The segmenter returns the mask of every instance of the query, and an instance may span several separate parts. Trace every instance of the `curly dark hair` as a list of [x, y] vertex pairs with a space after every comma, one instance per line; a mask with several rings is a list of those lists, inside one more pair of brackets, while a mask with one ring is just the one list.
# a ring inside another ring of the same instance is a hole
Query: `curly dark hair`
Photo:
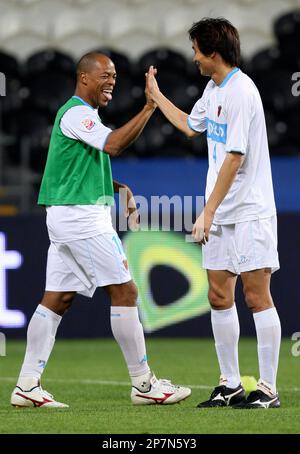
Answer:
[[208, 56], [215, 52], [219, 53], [225, 62], [233, 66], [239, 66], [240, 62], [240, 40], [238, 31], [229, 21], [223, 18], [205, 18], [192, 25], [188, 32], [191, 40], [195, 40], [200, 51], [206, 56]]

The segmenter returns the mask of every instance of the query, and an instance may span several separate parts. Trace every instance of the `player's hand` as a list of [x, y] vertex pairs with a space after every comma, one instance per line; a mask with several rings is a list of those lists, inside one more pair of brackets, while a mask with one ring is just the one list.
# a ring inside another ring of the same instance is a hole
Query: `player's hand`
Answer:
[[214, 214], [205, 207], [205, 208], [197, 219], [193, 227], [192, 231], [192, 235], [195, 241], [202, 244], [206, 244], [206, 243], [209, 239], [209, 233], [213, 220]]
[[137, 208], [135, 200], [132, 192], [129, 187], [126, 187], [126, 195], [125, 210], [124, 214], [128, 219], [128, 225], [131, 231], [136, 231], [140, 229], [140, 217]]
[[147, 104], [156, 107], [155, 100], [154, 102], [153, 96], [155, 96], [155, 94], [159, 92], [159, 88], [155, 77], [157, 73], [157, 69], [152, 66], [150, 66], [148, 72], [144, 75], [146, 76], [146, 80], [145, 95], [147, 100]]

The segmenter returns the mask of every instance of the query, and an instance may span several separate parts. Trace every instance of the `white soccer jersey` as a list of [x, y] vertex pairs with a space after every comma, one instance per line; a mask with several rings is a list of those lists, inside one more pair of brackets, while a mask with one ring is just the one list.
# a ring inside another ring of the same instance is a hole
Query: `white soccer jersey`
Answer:
[[[93, 237], [103, 233], [114, 233], [111, 215], [111, 207], [103, 205], [70, 205], [56, 206], [47, 207], [47, 224], [50, 241], [60, 243]], [[97, 109], [95, 109], [86, 103], [84, 105], [72, 107], [62, 116], [60, 127], [63, 134], [72, 139], [81, 141], [102, 151], [108, 136], [113, 131], [102, 124]]]
[[93, 108], [87, 104], [76, 106], [69, 109], [63, 116], [60, 123], [60, 127], [63, 134], [69, 138], [81, 141], [91, 146], [100, 150], [103, 150], [108, 136], [112, 131], [111, 129], [103, 125], [98, 114], [98, 110]]
[[209, 81], [202, 96], [194, 106], [188, 118], [188, 126], [197, 132], [207, 131], [208, 152], [209, 166], [207, 177], [205, 197], [207, 201], [214, 188], [221, 167], [228, 152], [238, 152], [246, 156], [229, 191], [216, 211], [213, 223], [218, 224], [231, 224], [250, 220], [267, 218], [276, 214], [266, 128], [264, 113], [260, 95], [253, 81], [239, 69], [235, 67], [218, 87], [213, 80]]

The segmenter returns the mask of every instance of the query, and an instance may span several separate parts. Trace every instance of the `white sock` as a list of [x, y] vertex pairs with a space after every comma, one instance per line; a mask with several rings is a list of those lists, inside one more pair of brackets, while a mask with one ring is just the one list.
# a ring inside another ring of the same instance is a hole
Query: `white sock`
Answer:
[[227, 382], [226, 386], [229, 388], [235, 388], [241, 383], [240, 376], [238, 358], [238, 349], [239, 333], [240, 333], [238, 316], [235, 304], [230, 309], [222, 310], [217, 310], [211, 309], [211, 320], [217, 354], [222, 377], [226, 377]]
[[56, 333], [62, 317], [52, 311], [44, 306], [38, 304], [38, 306], [32, 317], [28, 326], [27, 335], [27, 344], [25, 356], [18, 382], [18, 386], [22, 387], [22, 385], [27, 384], [29, 379], [33, 378], [37, 381], [39, 380], [44, 370], [52, 350], [55, 340]]
[[256, 329], [258, 345], [258, 355], [260, 379], [270, 385], [273, 393], [276, 394], [276, 379], [278, 366], [281, 337], [281, 326], [277, 311], [275, 307], [259, 312], [253, 314]]
[[111, 306], [111, 326], [114, 337], [118, 343], [123, 353], [133, 385], [137, 387], [145, 387], [144, 383], [146, 380], [146, 388], [149, 384], [150, 380], [150, 369], [147, 362], [147, 358], [143, 328], [139, 319], [137, 307], [119, 307]]

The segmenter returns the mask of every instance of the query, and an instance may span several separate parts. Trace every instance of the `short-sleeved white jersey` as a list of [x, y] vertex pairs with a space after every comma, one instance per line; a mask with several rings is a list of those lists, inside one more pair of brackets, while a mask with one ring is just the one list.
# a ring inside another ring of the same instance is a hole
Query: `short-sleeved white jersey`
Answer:
[[111, 129], [103, 125], [98, 114], [98, 110], [93, 108], [87, 104], [72, 107], [64, 114], [61, 120], [60, 126], [63, 134], [69, 138], [81, 141], [91, 146], [100, 150], [103, 150], [108, 136], [112, 131]]
[[264, 113], [260, 95], [253, 81], [237, 67], [230, 72], [219, 86], [215, 84], [213, 80], [209, 81], [201, 98], [196, 102], [188, 119], [188, 124], [190, 128], [198, 132], [207, 131], [208, 152], [209, 166], [207, 177], [205, 197], [207, 201], [214, 188], [221, 167], [228, 152], [238, 152], [245, 155], [244, 160], [229, 191], [216, 211], [213, 222], [217, 224], [231, 224], [251, 220], [271, 217], [276, 213], [266, 128]]

